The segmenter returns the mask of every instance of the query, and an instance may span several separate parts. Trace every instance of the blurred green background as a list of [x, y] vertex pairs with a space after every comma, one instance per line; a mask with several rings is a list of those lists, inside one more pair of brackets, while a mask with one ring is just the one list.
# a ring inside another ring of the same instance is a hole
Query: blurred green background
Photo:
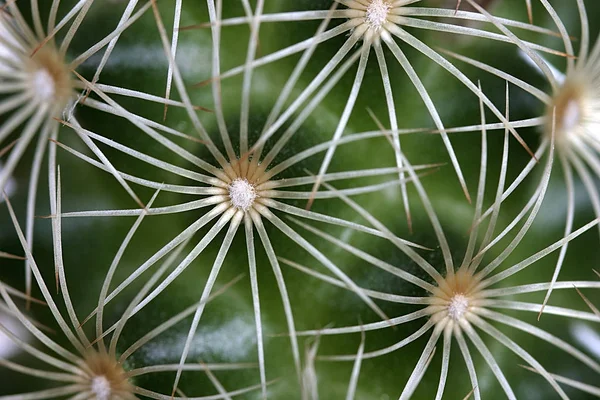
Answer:
[[[209, 304], [201, 321], [188, 362], [256, 362], [256, 342], [243, 227], [237, 234], [217, 282], [217, 288], [244, 273], [243, 279]], [[66, 276], [78, 316], [83, 319], [97, 304], [97, 295], [111, 261], [135, 218], [75, 218], [62, 220]], [[461, 262], [467, 243], [473, 208], [465, 199], [440, 137], [434, 133], [403, 136], [403, 150], [412, 164], [447, 163], [422, 181], [443, 225], [457, 263]], [[123, 34], [99, 82], [164, 96], [167, 64], [151, 10]], [[356, 295], [282, 265], [298, 330], [369, 323], [379, 319]], [[268, 388], [272, 399], [299, 399], [289, 339], [278, 334], [288, 332], [280, 296], [269, 262], [255, 234], [265, 347], [267, 379], [279, 379]], [[225, 232], [214, 241], [167, 290], [128, 323], [120, 341], [121, 351], [155, 326], [198, 300]], [[59, 149], [63, 189], [63, 211], [136, 208], [136, 204], [111, 176]], [[478, 99], [448, 73], [407, 45], [400, 44], [431, 95], [446, 127], [480, 123]], [[428, 219], [414, 189], [409, 186], [414, 231], [409, 233], [398, 188], [356, 197], [356, 201], [382, 221], [397, 235], [435, 250], [424, 253], [433, 266], [443, 269], [443, 260]], [[356, 399], [397, 399], [428, 339], [428, 334], [399, 351], [363, 362]], [[486, 62], [544, 89], [543, 76], [522, 61], [515, 46], [480, 39], [407, 29], [432, 47], [448, 49]], [[556, 162], [546, 199], [534, 226], [503, 266], [510, 266], [563, 237], [566, 197], [560, 164]], [[113, 282], [121, 282], [129, 273], [201, 215], [202, 210], [172, 215], [147, 217], [126, 252]], [[191, 85], [210, 78], [212, 46], [209, 28], [181, 31], [177, 60], [193, 103], [213, 109], [211, 86], [196, 88]], [[156, 157], [195, 171], [195, 167], [155, 142], [126, 120], [81, 106], [75, 115], [85, 128]], [[280, 159], [324, 141], [332, 136], [354, 79], [355, 65], [307, 120]], [[349, 275], [358, 285], [395, 294], [426, 295], [419, 289], [375, 268], [292, 224], [298, 231]], [[295, 55], [255, 70], [252, 84], [250, 138], [257, 138], [272, 106], [300, 56]], [[526, 333], [498, 326], [552, 372], [590, 383], [598, 382], [598, 375], [568, 355]], [[492, 338], [481, 333], [520, 400], [559, 398], [543, 378], [518, 366], [522, 361]], [[372, 51], [361, 91], [347, 128], [346, 134], [378, 129], [366, 111], [368, 107], [387, 127], [387, 110], [378, 66]], [[416, 90], [390, 54], [386, 54], [391, 75], [400, 128], [435, 128]], [[344, 171], [395, 165], [390, 144], [382, 138], [339, 147], [329, 171]], [[127, 368], [178, 362], [192, 318], [188, 318], [139, 350], [128, 362]], [[313, 223], [320, 228], [396, 266], [428, 279], [408, 257], [387, 241], [337, 227]], [[111, 1], [110, 6], [94, 5], [71, 46], [70, 53], [75, 56], [113, 30], [127, 2]], [[571, 243], [560, 280], [595, 280], [592, 268], [598, 268], [598, 232], [593, 229]], [[319, 21], [264, 23], [260, 31], [259, 55], [265, 55], [311, 36], [318, 28]], [[450, 135], [473, 199], [477, 185], [481, 140], [478, 132]], [[321, 399], [344, 398], [353, 363], [316, 362]], [[222, 71], [244, 63], [249, 35], [249, 26], [223, 27], [221, 43]], [[584, 349], [578, 335], [587, 324], [545, 314], [538, 324], [535, 313], [507, 311], [511, 315], [532, 323]], [[192, 183], [99, 144], [116, 168], [160, 182], [183, 184]], [[37, 219], [34, 254], [50, 288], [54, 285], [50, 220]], [[268, 231], [277, 255], [326, 273], [322, 265], [267, 222]], [[242, 77], [222, 81], [223, 110], [230, 133], [238, 133]], [[504, 205], [499, 225], [506, 226], [528, 201], [541, 175], [544, 160]], [[466, 368], [454, 342], [445, 399], [462, 399], [471, 389]], [[319, 46], [293, 93], [297, 96], [345, 41], [342, 35]], [[366, 351], [386, 347], [411, 334], [425, 322], [421, 320], [367, 334]], [[456, 65], [481, 87], [500, 109], [504, 108], [505, 82], [457, 61]], [[503, 130], [488, 133], [489, 153], [486, 206], [492, 203], [500, 168]], [[549, 281], [558, 255], [557, 251], [502, 284], [522, 284]], [[532, 118], [544, 111], [540, 103], [514, 86], [510, 89], [511, 119]], [[471, 345], [483, 399], [500, 399], [506, 396], [483, 359]], [[3, 369], [0, 375], [0, 395], [44, 388], [45, 383]], [[360, 334], [321, 338], [319, 355], [356, 353]], [[27, 152], [14, 176], [19, 189], [11, 201], [24, 224], [28, 170], [34, 151]], [[441, 344], [413, 398], [427, 399], [435, 397], [441, 364]], [[328, 8], [329, 0], [267, 0], [264, 13]], [[488, 5], [493, 14], [526, 22], [527, 16], [524, 0], [495, 0]], [[13, 253], [23, 254], [4, 205], [0, 205], [0, 249]], [[573, 37], [581, 37], [575, 0], [551, 1]], [[228, 390], [259, 383], [258, 370], [215, 373]], [[163, 105], [113, 96], [125, 109], [160, 122]], [[182, 379], [180, 389], [195, 396], [217, 393], [203, 373], [191, 373]], [[312, 210], [367, 224], [341, 201], [317, 200]], [[209, 21], [205, 2], [185, 0], [181, 23], [182, 27]], [[594, 219], [593, 210], [581, 183], [576, 181], [576, 228]], [[174, 372], [140, 376], [136, 385], [170, 394]], [[142, 278], [107, 308], [105, 327], [117, 319], [143, 283]], [[514, 179], [530, 158], [514, 139], [510, 141], [508, 183]], [[23, 289], [23, 262], [2, 260], [1, 279], [16, 288]], [[165, 124], [194, 136], [193, 127], [184, 111], [171, 106]], [[586, 306], [574, 290], [554, 292], [550, 304], [584, 310]], [[599, 35], [600, 2], [587, 0], [592, 44]], [[303, 170], [318, 171], [321, 153], [286, 172], [286, 176], [304, 174]], [[194, 200], [194, 196], [161, 192], [154, 206]], [[36, 215], [48, 215], [47, 182], [43, 171]], [[556, 29], [540, 3], [534, 0], [534, 24]], [[158, 1], [163, 20], [172, 33], [174, 0]], [[415, 311], [416, 307], [377, 302], [392, 317]], [[214, 114], [199, 112], [200, 119], [215, 140], [219, 136]], [[86, 152], [73, 131], [63, 127], [59, 141]], [[562, 50], [560, 39], [523, 33], [523, 37]], [[532, 149], [538, 148], [540, 133], [534, 128], [519, 131]], [[225, 2], [223, 18], [244, 14], [241, 2]], [[47, 308], [33, 307], [33, 317], [55, 328]], [[77, 71], [90, 79], [100, 57], [94, 56]], [[211, 160], [201, 144], [178, 141], [196, 155]], [[453, 7], [453, 2], [423, 0], [417, 5]], [[142, 201], [148, 201], [154, 191], [133, 186]], [[485, 259], [493, 259], [511, 239], [510, 234]], [[211, 223], [192, 238], [189, 249], [209, 230]], [[518, 298], [540, 303], [544, 292]], [[586, 399], [585, 394], [566, 388], [572, 399]], [[14, 360], [29, 365], [37, 365], [24, 354]], [[301, 351], [313, 341], [300, 338]], [[549, 58], [560, 69], [565, 60]], [[589, 298], [597, 304], [600, 297], [590, 291]], [[28, 16], [28, 4], [20, 2], [24, 15]], [[260, 398], [259, 390], [242, 398]], [[52, 338], [66, 345], [66, 340], [57, 335]], [[304, 208], [304, 201], [290, 202]], [[174, 87], [171, 97], [180, 99]], [[496, 121], [488, 111], [487, 121]], [[598, 325], [588, 324], [597, 333]]]

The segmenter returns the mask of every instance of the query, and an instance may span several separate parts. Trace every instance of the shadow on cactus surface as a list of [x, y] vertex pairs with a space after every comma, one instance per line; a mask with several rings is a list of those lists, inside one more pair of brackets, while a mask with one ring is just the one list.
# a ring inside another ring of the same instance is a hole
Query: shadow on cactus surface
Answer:
[[463, 399], [583, 399], [600, 397], [599, 256], [599, 53], [600, 5], [592, 0], [338, 0], [206, 0], [8, 0], [0, 5], [0, 290], [0, 399], [231, 399]]

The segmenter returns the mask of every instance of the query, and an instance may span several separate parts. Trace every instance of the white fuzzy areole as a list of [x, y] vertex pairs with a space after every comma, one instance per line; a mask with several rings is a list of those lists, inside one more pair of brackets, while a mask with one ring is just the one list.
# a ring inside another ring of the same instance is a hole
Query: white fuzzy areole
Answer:
[[384, 0], [372, 0], [372, 1], [367, 8], [366, 15], [366, 20], [369, 25], [374, 29], [379, 30], [387, 21], [388, 13], [392, 6], [388, 1]]
[[96, 400], [110, 400], [111, 394], [111, 386], [108, 380], [105, 376], [97, 376], [92, 379], [91, 386], [91, 391], [94, 395]]
[[56, 88], [54, 80], [51, 74], [44, 68], [40, 68], [33, 72], [31, 78], [31, 89], [35, 97], [41, 102], [49, 103], [53, 101], [56, 92]]
[[573, 99], [568, 102], [564, 111], [563, 118], [561, 122], [563, 131], [570, 132], [576, 129], [580, 122], [582, 113], [580, 108], [580, 104], [575, 100]]
[[231, 202], [233, 206], [246, 212], [252, 205], [257, 196], [253, 185], [251, 185], [246, 179], [236, 178], [229, 186], [229, 195]]
[[469, 302], [467, 297], [462, 294], [455, 294], [452, 298], [448, 307], [448, 313], [451, 318], [455, 321], [459, 320], [463, 317], [469, 306]]

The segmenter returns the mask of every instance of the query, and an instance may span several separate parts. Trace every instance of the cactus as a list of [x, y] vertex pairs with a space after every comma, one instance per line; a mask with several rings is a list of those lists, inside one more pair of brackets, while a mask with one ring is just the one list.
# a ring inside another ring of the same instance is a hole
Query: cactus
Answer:
[[600, 398], [598, 243], [600, 208], [596, 177], [600, 176], [598, 138], [599, 4], [592, 0], [451, 0], [245, 0], [237, 1], [129, 0], [7, 0], [0, 7], [0, 330], [0, 399], [291, 399]]

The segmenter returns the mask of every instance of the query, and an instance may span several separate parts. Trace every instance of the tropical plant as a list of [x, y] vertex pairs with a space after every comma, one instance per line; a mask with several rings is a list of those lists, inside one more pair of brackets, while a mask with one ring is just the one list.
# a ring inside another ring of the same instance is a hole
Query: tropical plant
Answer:
[[[0, 189], [0, 325], [0, 400], [171, 398], [215, 399], [562, 398], [599, 398], [598, 328], [597, 229], [599, 216], [596, 106], [599, 4], [593, 0], [338, 0], [242, 0], [238, 2], [165, 0], [7, 0], [0, 8]], [[47, 153], [48, 181], [40, 173]], [[35, 198], [39, 190], [49, 192], [45, 200]], [[564, 82], [555, 70], [565, 70]], [[14, 268], [25, 259], [26, 269]], [[28, 146], [37, 134], [37, 147]], [[1, 351], [11, 342], [11, 353]]]
[[[492, 309], [542, 312], [542, 305], [503, 299], [508, 297], [546, 290], [554, 285], [557, 289], [588, 288], [600, 288], [595, 281], [571, 282], [538, 282], [524, 285], [493, 287], [505, 282], [526, 268], [535, 267], [535, 263], [599, 223], [594, 220], [555, 243], [512, 265], [506, 265], [505, 261], [519, 244], [536, 217], [547, 190], [554, 154], [554, 140], [551, 141], [549, 158], [541, 181], [532, 198], [535, 204], [525, 222], [505, 248], [487, 264], [483, 262], [487, 253], [501, 241], [527, 214], [519, 213], [501, 233], [494, 236], [500, 214], [508, 157], [508, 131], [506, 131], [502, 168], [489, 223], [477, 250], [476, 246], [481, 225], [480, 220], [486, 183], [487, 161], [487, 131], [482, 131], [482, 147], [480, 176], [473, 222], [464, 258], [459, 267], [455, 267], [450, 247], [426, 192], [415, 175], [411, 173], [429, 217], [443, 255], [445, 274], [441, 274], [436, 267], [414, 252], [406, 253], [428, 276], [431, 283], [303, 223], [298, 224], [335, 245], [355, 255], [375, 267], [384, 269], [427, 292], [427, 296], [410, 296], [365, 290], [371, 297], [401, 304], [422, 305], [420, 309], [380, 322], [340, 328], [329, 328], [298, 334], [329, 335], [359, 332], [386, 329], [424, 318], [428, 320], [414, 332], [403, 330], [397, 343], [377, 350], [342, 356], [333, 355], [321, 356], [323, 360], [339, 361], [354, 360], [360, 366], [361, 359], [368, 359], [399, 351], [430, 331], [431, 335], [411, 375], [402, 391], [401, 400], [410, 398], [424, 377], [435, 351], [436, 344], [443, 334], [443, 348], [442, 363], [436, 399], [442, 398], [447, 381], [453, 339], [458, 343], [471, 381], [473, 398], [481, 399], [478, 369], [474, 366], [471, 351], [465, 339], [465, 335], [486, 361], [508, 398], [515, 399], [515, 394], [497, 361], [475, 328], [491, 336], [530, 365], [532, 370], [543, 376], [562, 398], [568, 398], [557, 382], [531, 354], [508, 336], [489, 323], [489, 320], [530, 334], [557, 347], [591, 368], [596, 373], [600, 373], [600, 364], [564, 340], [520, 319]], [[544, 312], [574, 319], [594, 321], [598, 315], [560, 307], [547, 307]], [[340, 193], [343, 199], [383, 232], [390, 232], [384, 225], [355, 203]], [[317, 277], [343, 288], [343, 283], [326, 276], [313, 274]], [[311, 269], [288, 261], [290, 265], [310, 273]], [[483, 117], [481, 125], [486, 126]]]
[[[73, 71], [101, 49], [107, 47], [94, 79], [98, 79], [103, 66], [124, 29], [139, 17], [140, 12], [132, 16], [131, 10], [126, 11], [117, 27], [98, 42], [92, 44], [71, 61], [67, 61], [67, 53], [75, 36], [92, 5], [94, 0], [82, 0], [71, 6], [63, 17], [59, 17], [60, 0], [53, 0], [44, 26], [40, 12], [40, 4], [36, 1], [31, 3], [32, 24], [25, 21], [20, 8], [22, 2], [10, 1], [3, 5], [0, 17], [0, 54], [2, 61], [0, 68], [2, 83], [1, 91], [4, 96], [0, 112], [3, 116], [3, 122], [0, 128], [0, 155], [6, 155], [6, 161], [0, 170], [0, 191], [4, 192], [14, 171], [34, 137], [38, 136], [34, 157], [29, 170], [26, 233], [28, 245], [33, 245], [34, 218], [39, 180], [44, 155], [49, 147], [48, 163], [49, 184], [53, 185], [56, 166], [56, 148], [50, 143], [58, 141], [59, 119], [66, 118], [78, 125], [77, 119], [71, 114], [77, 101], [77, 85], [73, 78]], [[110, 169], [110, 162], [92, 142], [83, 137], [84, 142]], [[27, 295], [31, 292], [31, 271], [26, 260], [25, 265], [25, 282]], [[142, 205], [135, 194], [120, 177], [116, 176], [136, 201]], [[51, 196], [50, 205], [53, 214], [54, 210]]]
[[[126, 324], [132, 316], [132, 311], [139, 301], [149, 290], [156, 279], [156, 275], [144, 285], [112, 327], [104, 330], [105, 305], [108, 301], [107, 292], [114, 274], [132, 238], [147, 214], [142, 214], [133, 225], [111, 263], [98, 298], [98, 306], [95, 310], [95, 340], [90, 340], [84, 331], [83, 324], [78, 318], [70, 295], [65, 272], [62, 240], [60, 171], [58, 171], [56, 206], [58, 217], [53, 220], [53, 235], [56, 275], [68, 317], [63, 317], [44, 280], [27, 243], [9, 201], [8, 210], [43, 297], [61, 333], [75, 349], [75, 354], [53, 340], [24, 315], [15, 304], [12, 297], [19, 293], [1, 284], [0, 292], [10, 313], [27, 329], [28, 333], [44, 345], [45, 349], [40, 351], [23, 340], [23, 334], [17, 335], [2, 325], [2, 332], [19, 347], [34, 358], [54, 368], [57, 372], [25, 366], [3, 359], [2, 366], [31, 377], [42, 378], [60, 386], [18, 395], [21, 398], [36, 398], [41, 399], [71, 396], [79, 398], [112, 399], [132, 399], [139, 395], [158, 399], [169, 397], [134, 384], [136, 377], [142, 375], [170, 371], [179, 366], [158, 364], [129, 369], [128, 359], [143, 346], [154, 340], [190, 313], [189, 309], [176, 314], [138, 339], [117, 357], [117, 347]], [[215, 387], [222, 396], [241, 394], [258, 389], [260, 385], [227, 392], [210, 370], [236, 370], [255, 367], [250, 363], [223, 364], [195, 363], [181, 367], [188, 371], [205, 371], [214, 381]], [[163, 271], [169, 268], [178, 255], [176, 251], [161, 267]], [[105, 343], [105, 335], [113, 333], [109, 343]], [[149, 203], [150, 207], [154, 198]]]

